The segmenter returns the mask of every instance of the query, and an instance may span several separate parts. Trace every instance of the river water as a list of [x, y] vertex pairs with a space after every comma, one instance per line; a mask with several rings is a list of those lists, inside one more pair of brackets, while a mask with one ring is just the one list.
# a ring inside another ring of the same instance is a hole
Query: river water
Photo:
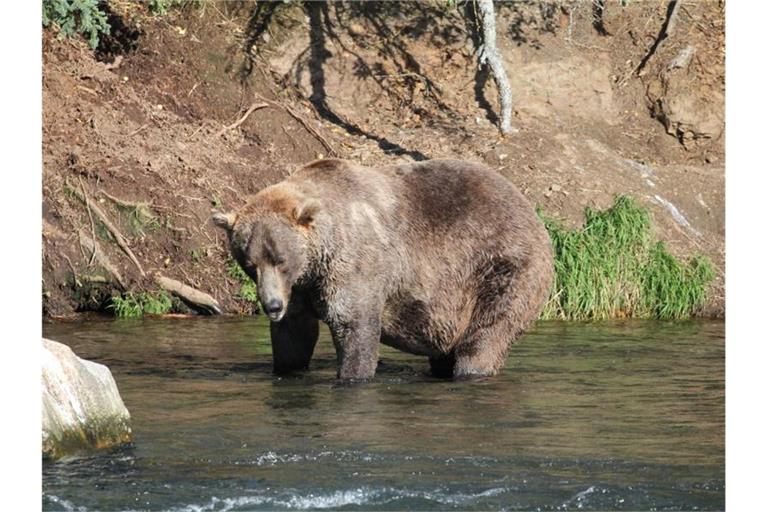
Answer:
[[513, 348], [503, 374], [485, 381], [454, 383], [428, 377], [426, 359], [383, 348], [375, 382], [352, 386], [335, 383], [335, 356], [327, 331], [322, 332], [311, 371], [295, 377], [272, 377], [268, 324], [260, 318], [220, 318], [119, 320], [92, 318], [81, 322], [44, 324], [44, 336], [69, 344], [78, 355], [110, 366], [133, 421], [134, 444], [117, 450], [43, 464], [43, 510], [143, 510], [204, 511], [310, 509], [377, 510], [529, 510], [620, 509], [629, 510], [724, 509], [724, 323], [711, 321], [574, 323], [541, 322]]

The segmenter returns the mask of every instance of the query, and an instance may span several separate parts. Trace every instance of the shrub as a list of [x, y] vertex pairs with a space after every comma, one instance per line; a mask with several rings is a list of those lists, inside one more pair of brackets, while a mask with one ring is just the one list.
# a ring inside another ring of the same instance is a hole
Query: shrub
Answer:
[[239, 290], [235, 297], [245, 301], [258, 308], [259, 302], [256, 284], [254, 282], [245, 272], [235, 260], [229, 259], [227, 266], [227, 274], [238, 281], [241, 285]]
[[110, 27], [105, 13], [99, 9], [99, 2], [95, 0], [43, 0], [42, 5], [43, 9], [42, 20], [44, 28], [53, 25], [58, 27], [61, 35], [68, 37], [73, 37], [80, 34], [86, 38], [93, 49], [98, 46], [100, 34], [110, 34]]
[[652, 241], [650, 214], [648, 210], [637, 206], [629, 196], [618, 196], [611, 208], [601, 211], [586, 207], [584, 227], [571, 230], [560, 223], [541, 214], [552, 240], [555, 258], [555, 282], [550, 299], [542, 315], [546, 319], [602, 319], [614, 317], [677, 319], [691, 316], [705, 301], [709, 285], [714, 276], [711, 263], [705, 257], [697, 256], [684, 264], [667, 251], [663, 243]]
[[129, 292], [121, 296], [116, 296], [112, 298], [112, 303], [108, 308], [113, 310], [116, 316], [123, 318], [140, 317], [145, 314], [160, 315], [170, 313], [173, 304], [170, 296], [164, 292], [155, 293], [143, 292], [137, 293]]

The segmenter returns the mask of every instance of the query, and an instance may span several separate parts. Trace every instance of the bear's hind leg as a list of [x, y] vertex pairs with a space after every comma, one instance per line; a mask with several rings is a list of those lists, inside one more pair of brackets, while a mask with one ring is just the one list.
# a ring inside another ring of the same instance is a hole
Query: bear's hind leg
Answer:
[[302, 313], [287, 317], [279, 322], [271, 322], [270, 327], [274, 369], [275, 374], [285, 374], [294, 371], [307, 369], [319, 335], [319, 320], [307, 313]]
[[453, 375], [454, 379], [463, 379], [496, 375], [505, 364], [509, 348], [538, 314], [538, 296], [544, 298], [542, 291], [546, 281], [529, 265], [508, 257], [497, 256], [477, 267], [476, 276], [478, 282], [476, 299], [469, 326], [459, 342], [455, 345], [456, 362]]
[[456, 360], [455, 355], [453, 352], [442, 357], [429, 357], [429, 363], [432, 377], [448, 379], [453, 378], [453, 373]]
[[509, 319], [503, 319], [492, 325], [475, 329], [455, 348], [456, 360], [453, 370], [453, 376], [454, 380], [468, 379], [496, 375], [505, 364], [509, 348], [512, 343], [521, 333]]

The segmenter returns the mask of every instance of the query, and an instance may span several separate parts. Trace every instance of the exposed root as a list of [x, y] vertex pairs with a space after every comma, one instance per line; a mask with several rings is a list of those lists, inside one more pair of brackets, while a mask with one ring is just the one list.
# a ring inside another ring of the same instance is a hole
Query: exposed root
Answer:
[[232, 130], [236, 128], [242, 124], [254, 111], [259, 109], [268, 107], [269, 105], [266, 103], [254, 103], [248, 108], [242, 117], [230, 125], [225, 127], [216, 133], [215, 137], [219, 137], [228, 131]]
[[101, 249], [95, 237], [93, 238], [89, 237], [86, 233], [79, 229], [78, 233], [80, 245], [87, 251], [91, 252], [95, 257], [96, 263], [109, 273], [123, 290], [127, 289], [125, 282], [117, 269], [112, 263], [107, 256]]
[[641, 61], [635, 71], [636, 76], [642, 76], [644, 72], [644, 69], [648, 62], [661, 46], [666, 39], [671, 36], [675, 28], [678, 14], [682, 4], [681, 0], [670, 0], [667, 10], [667, 17], [656, 40], [646, 55]]
[[138, 209], [149, 208], [149, 203], [143, 202], [133, 202], [121, 199], [111, 195], [105, 191], [100, 189], [99, 192], [116, 204], [123, 207], [128, 208]]
[[[91, 227], [91, 231], [92, 237], [95, 242], [96, 239], [95, 228], [95, 224], [92, 213], [90, 203], [87, 196], [85, 192], [84, 184], [81, 177], [79, 175], [78, 178], [85, 201], [86, 207], [87, 209]], [[92, 265], [96, 257], [96, 249], [94, 244], [94, 247], [89, 261], [88, 266]]]
[[483, 44], [479, 54], [479, 62], [481, 66], [487, 64], [489, 65], [498, 90], [501, 110], [500, 121], [500, 130], [504, 135], [519, 131], [511, 127], [512, 97], [512, 91], [501, 55], [496, 45], [496, 27], [494, 6], [492, 0], [479, 0], [476, 5], [481, 15], [483, 31]]
[[114, 237], [118, 245], [134, 264], [137, 268], [142, 276], [146, 275], [141, 265], [133, 252], [128, 245], [127, 241], [120, 231], [114, 225], [107, 216], [97, 205], [90, 203], [85, 189], [79, 192], [76, 188], [72, 188], [73, 193], [83, 202], [88, 205], [90, 209], [99, 219], [99, 220]]
[[129, 137], [132, 137], [136, 135], [140, 132], [142, 131], [149, 126], [149, 125], [145, 123], [138, 128], [133, 131], [129, 134]]
[[206, 314], [215, 315], [223, 314], [218, 302], [213, 297], [206, 293], [184, 284], [179, 281], [157, 274], [156, 279], [158, 285], [167, 291], [172, 293], [181, 299], [191, 307]]
[[79, 281], [77, 272], [69, 257], [64, 253], [62, 253], [63, 258], [66, 260], [73, 274], [73, 279], [76, 286], [82, 286], [81, 282]]
[[283, 110], [296, 120], [311, 134], [323, 145], [328, 152], [328, 155], [332, 157], [336, 157], [340, 156], [325, 138], [306, 120], [304, 118], [289, 107], [280, 103], [267, 99], [260, 95], [256, 94], [258, 98], [272, 106]]

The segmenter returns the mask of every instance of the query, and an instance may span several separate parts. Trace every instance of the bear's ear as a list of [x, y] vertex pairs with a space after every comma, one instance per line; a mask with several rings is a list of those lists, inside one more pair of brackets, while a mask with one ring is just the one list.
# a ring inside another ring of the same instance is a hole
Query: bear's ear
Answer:
[[299, 225], [307, 227], [314, 221], [316, 215], [321, 208], [320, 203], [314, 199], [307, 199], [293, 208], [293, 218]]
[[236, 213], [229, 213], [227, 214], [219, 212], [215, 212], [212, 216], [212, 219], [215, 225], [219, 227], [230, 231], [233, 227], [236, 219]]

